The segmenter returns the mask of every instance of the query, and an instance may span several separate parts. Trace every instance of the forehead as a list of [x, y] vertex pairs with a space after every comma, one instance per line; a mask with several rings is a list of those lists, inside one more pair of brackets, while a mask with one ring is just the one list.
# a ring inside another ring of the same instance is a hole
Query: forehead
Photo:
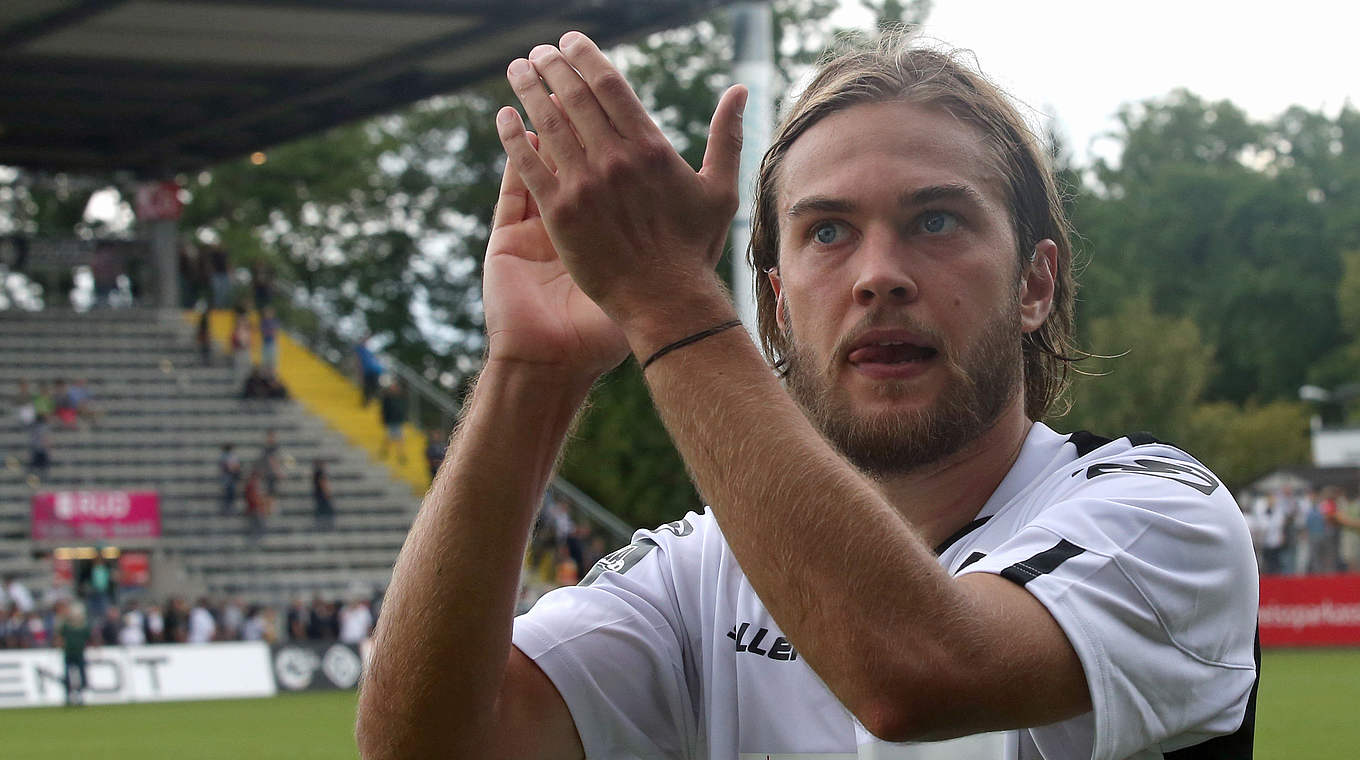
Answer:
[[999, 211], [1005, 212], [1005, 183], [996, 158], [980, 131], [942, 108], [902, 101], [857, 104], [827, 116], [800, 134], [787, 151], [777, 179], [777, 207], [782, 217], [800, 197], [817, 196], [852, 199], [868, 194], [893, 198], [920, 188], [950, 185], [968, 185]]

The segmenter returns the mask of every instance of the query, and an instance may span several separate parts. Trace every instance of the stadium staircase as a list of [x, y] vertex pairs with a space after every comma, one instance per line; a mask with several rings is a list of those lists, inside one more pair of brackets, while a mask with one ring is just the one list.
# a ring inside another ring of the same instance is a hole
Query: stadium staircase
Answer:
[[[200, 364], [192, 325], [180, 314], [132, 309], [82, 313], [0, 311], [0, 406], [0, 573], [15, 574], [39, 592], [51, 583], [50, 561], [40, 555], [56, 546], [37, 544], [29, 539], [30, 500], [38, 490], [155, 490], [161, 495], [162, 537], [153, 543], [153, 589], [158, 580], [180, 594], [240, 595], [253, 602], [280, 603], [297, 596], [365, 594], [385, 585], [425, 485], [422, 445], [414, 430], [408, 431], [406, 468], [385, 467], [372, 457], [379, 440], [376, 404], [360, 411], [357, 391], [333, 370], [287, 338], [279, 346], [284, 379], [301, 402], [242, 400], [229, 358], [219, 347], [210, 366]], [[69, 431], [53, 423], [50, 436], [53, 465], [45, 480], [27, 473], [28, 438], [11, 404], [20, 379], [35, 383], [86, 378], [103, 416], [97, 425]], [[258, 455], [268, 430], [275, 429], [284, 455], [285, 475], [263, 538], [249, 537], [240, 497], [230, 514], [220, 514], [217, 462], [222, 444], [231, 443], [246, 466]], [[327, 461], [337, 513], [334, 531], [317, 531], [314, 526], [310, 473], [313, 458]], [[214, 331], [230, 330], [230, 318], [218, 317]]]

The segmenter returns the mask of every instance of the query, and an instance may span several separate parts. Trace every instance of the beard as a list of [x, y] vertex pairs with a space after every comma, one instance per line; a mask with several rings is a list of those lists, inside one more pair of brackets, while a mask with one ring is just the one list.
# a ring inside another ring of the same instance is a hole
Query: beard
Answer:
[[[818, 369], [808, 351], [800, 346], [791, 331], [787, 334], [785, 387], [813, 424], [850, 462], [875, 479], [905, 474], [941, 461], [956, 453], [990, 429], [1020, 390], [1023, 369], [1018, 310], [1012, 306], [998, 313], [984, 325], [982, 336], [971, 346], [957, 353], [939, 334], [900, 315], [888, 318], [881, 313], [871, 314], [850, 336], [876, 326], [900, 327], [929, 338], [938, 353], [930, 360], [941, 362], [948, 377], [938, 399], [927, 407], [866, 415], [856, 410], [844, 389], [834, 383], [835, 374], [843, 370], [849, 340], [837, 345], [826, 368]], [[904, 398], [913, 392], [910, 380], [882, 380], [874, 391], [884, 400]]]

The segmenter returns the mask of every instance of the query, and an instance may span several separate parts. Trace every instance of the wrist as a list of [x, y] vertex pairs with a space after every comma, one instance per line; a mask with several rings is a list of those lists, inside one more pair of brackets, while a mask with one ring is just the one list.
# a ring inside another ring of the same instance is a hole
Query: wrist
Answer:
[[627, 337], [630, 348], [639, 362], [643, 362], [665, 347], [738, 318], [736, 310], [723, 284], [714, 274], [710, 282], [698, 283], [699, 287], [668, 293], [664, 299], [655, 299], [623, 316], [619, 321]]

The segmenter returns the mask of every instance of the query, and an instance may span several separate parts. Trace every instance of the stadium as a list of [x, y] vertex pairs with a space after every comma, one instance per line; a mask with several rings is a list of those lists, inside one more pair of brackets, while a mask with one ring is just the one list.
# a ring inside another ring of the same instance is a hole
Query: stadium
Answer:
[[[737, 302], [755, 301], [744, 252], [753, 233], [751, 189], [784, 99], [841, 33], [929, 21], [930, 2], [863, 2], [871, 19], [813, 0], [598, 0], [552, 3], [463, 0], [106, 0], [23, 0], [0, 14], [0, 505], [0, 757], [357, 758], [356, 712], [394, 571], [490, 353], [481, 282], [505, 154], [496, 132], [497, 109], [517, 97], [504, 81], [507, 63], [569, 30], [582, 30], [617, 62], [684, 161], [707, 165], [708, 120], [727, 83], [750, 83], [738, 216], [719, 266]], [[1360, 735], [1344, 706], [1360, 695], [1360, 463], [1352, 415], [1360, 291], [1359, 225], [1342, 210], [1360, 202], [1360, 122], [1349, 103], [1337, 114], [1297, 108], [1271, 122], [1181, 91], [1124, 112], [1121, 164], [1081, 165], [1052, 145], [1087, 265], [1077, 333], [1093, 355], [1067, 396], [1074, 410], [1055, 429], [1149, 429], [1194, 451], [1195, 467], [1122, 466], [1183, 486], [1203, 461], [1210, 489], [1232, 490], [1259, 569], [1259, 692], [1251, 688], [1256, 758], [1352, 758]], [[691, 532], [704, 503], [651, 400], [642, 370], [654, 361], [741, 323], [731, 320], [608, 373], [572, 427], [534, 510], [513, 606], [521, 616], [553, 589], [590, 586], [602, 572], [625, 572]], [[768, 628], [743, 621], [726, 634], [739, 654], [794, 663], [803, 650]], [[1137, 256], [1153, 231], [1180, 264], [1143, 276]], [[1224, 223], [1201, 235], [1167, 209], [1185, 197]], [[960, 745], [953, 755], [899, 754], [862, 744], [859, 757], [1009, 758]], [[1152, 356], [1098, 389], [1119, 351]], [[1194, 290], [1232, 265], [1227, 296]], [[1297, 271], [1270, 258], [1279, 247], [1296, 252]], [[1255, 321], [1270, 298], [1284, 317]], [[774, 751], [768, 757], [854, 757]]]

